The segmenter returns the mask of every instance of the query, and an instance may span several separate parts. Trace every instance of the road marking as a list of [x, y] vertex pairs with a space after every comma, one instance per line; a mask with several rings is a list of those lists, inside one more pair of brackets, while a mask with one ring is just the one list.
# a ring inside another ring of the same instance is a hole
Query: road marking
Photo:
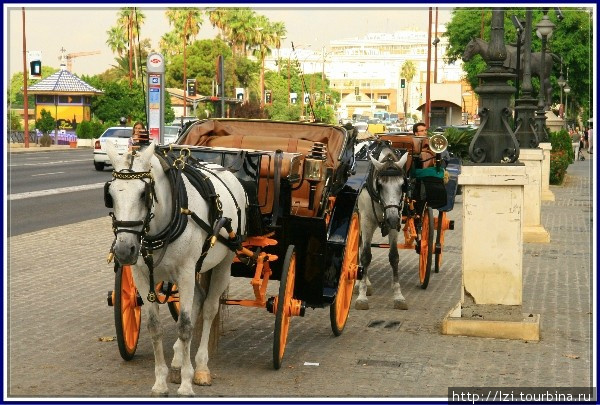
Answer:
[[81, 162], [90, 161], [90, 159], [79, 159], [77, 160], [64, 160], [47, 162], [27, 163], [13, 164], [9, 164], [8, 167], [12, 167], [31, 166], [37, 166], [59, 164], [77, 162]]
[[50, 172], [52, 173], [48, 173], [34, 174], [30, 176], [32, 177], [41, 176], [57, 174], [63, 174], [66, 172]]
[[7, 199], [11, 201], [29, 198], [46, 196], [71, 192], [90, 190], [95, 189], [102, 188], [105, 183], [104, 182], [100, 183], [97, 183], [85, 185], [65, 187], [61, 188], [52, 189], [21, 193], [13, 194], [9, 194]]

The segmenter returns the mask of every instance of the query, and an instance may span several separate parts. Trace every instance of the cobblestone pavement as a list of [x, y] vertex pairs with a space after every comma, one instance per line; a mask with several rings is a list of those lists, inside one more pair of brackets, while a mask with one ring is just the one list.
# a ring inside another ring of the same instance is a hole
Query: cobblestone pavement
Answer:
[[[542, 203], [542, 224], [551, 234], [550, 244], [525, 244], [523, 256], [524, 281], [523, 311], [541, 315], [541, 341], [535, 342], [448, 336], [440, 334], [442, 318], [460, 299], [461, 273], [461, 196], [449, 216], [456, 221], [456, 230], [447, 232], [441, 272], [433, 274], [426, 291], [418, 287], [418, 257], [414, 251], [401, 251], [401, 282], [410, 310], [394, 310], [386, 249], [374, 249], [372, 279], [374, 290], [368, 311], [351, 310], [344, 334], [335, 338], [330, 328], [329, 309], [308, 309], [305, 318], [292, 318], [283, 366], [276, 372], [272, 367], [274, 316], [261, 309], [229, 307], [225, 309], [219, 349], [209, 362], [214, 379], [212, 387], [194, 387], [197, 397], [228, 398], [286, 397], [395, 398], [431, 397], [446, 398], [448, 386], [563, 387], [596, 385], [592, 370], [594, 333], [592, 239], [593, 213], [591, 175], [591, 159], [570, 165], [564, 185], [551, 187], [557, 201]], [[113, 289], [114, 277], [112, 266], [106, 264], [106, 254], [113, 237], [108, 217], [12, 237], [8, 240], [7, 313], [8, 399], [24, 397], [63, 398], [112, 398], [149, 396], [154, 379], [153, 356], [145, 316], [136, 356], [129, 363], [120, 358], [116, 341], [103, 341], [99, 338], [115, 336], [113, 309], [106, 304], [106, 292]], [[165, 321], [165, 354], [170, 363], [175, 335], [174, 324], [165, 308], [161, 313]], [[232, 278], [229, 297], [242, 298], [252, 295], [248, 279]], [[176, 396], [177, 385], [170, 384], [171, 396]], [[277, 284], [272, 282], [273, 295]]]

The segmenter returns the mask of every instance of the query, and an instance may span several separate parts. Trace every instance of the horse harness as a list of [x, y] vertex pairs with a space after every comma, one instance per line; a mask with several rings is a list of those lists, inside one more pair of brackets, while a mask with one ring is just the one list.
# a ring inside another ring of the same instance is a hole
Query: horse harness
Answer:
[[[145, 184], [144, 198], [147, 213], [143, 221], [118, 221], [113, 212], [108, 213], [112, 218], [114, 238], [110, 251], [108, 261], [113, 259], [117, 233], [126, 232], [136, 234], [140, 243], [142, 256], [149, 270], [150, 282], [150, 290], [147, 297], [149, 302], [166, 303], [171, 292], [170, 288], [165, 291], [166, 296], [165, 300], [159, 300], [154, 290], [154, 278], [153, 271], [163, 258], [169, 244], [174, 241], [185, 231], [188, 221], [188, 216], [207, 233], [200, 256], [195, 267], [198, 276], [209, 249], [214, 246], [217, 241], [223, 244], [233, 251], [237, 251], [241, 246], [241, 209], [231, 190], [218, 176], [213, 176], [219, 180], [230, 194], [236, 206], [238, 219], [237, 232], [234, 232], [231, 223], [231, 218], [223, 217], [222, 206], [219, 196], [216, 192], [210, 178], [204, 172], [212, 173], [215, 169], [208, 169], [205, 163], [192, 158], [187, 150], [181, 150], [179, 158], [164, 152], [164, 156], [156, 154], [164, 171], [168, 175], [172, 198], [173, 207], [170, 225], [155, 235], [148, 235], [150, 221], [154, 216], [151, 210], [156, 199], [154, 179], [151, 172], [136, 172], [132, 170], [135, 151], [130, 155], [129, 168], [119, 171], [113, 171], [113, 179], [105, 183], [104, 190], [105, 207], [113, 208], [112, 197], [109, 192], [110, 183], [115, 179], [130, 180], [142, 180]], [[182, 175], [184, 175], [204, 200], [208, 201], [209, 211], [209, 216], [208, 220], [213, 226], [206, 222], [195, 213], [187, 208], [188, 202], [186, 187], [182, 185]], [[155, 263], [152, 252], [157, 249], [162, 249], [161, 254]], [[229, 233], [229, 240], [219, 234], [222, 227]], [[143, 226], [140, 231], [129, 228], [138, 226]], [[149, 183], [143, 179], [150, 179]]]
[[[371, 198], [371, 202], [373, 214], [377, 221], [381, 230], [383, 238], [388, 235], [389, 229], [385, 220], [386, 216], [386, 210], [390, 208], [397, 208], [399, 212], [399, 215], [402, 215], [403, 205], [393, 204], [386, 204], [381, 195], [380, 188], [381, 188], [377, 180], [380, 177], [397, 177], [402, 176], [406, 182], [406, 177], [404, 172], [394, 164], [398, 161], [393, 159], [397, 157], [396, 152], [392, 155], [388, 155], [382, 162], [384, 165], [382, 169], [376, 172], [374, 165], [371, 164], [365, 186]], [[379, 156], [384, 147], [388, 144], [380, 141], [371, 154]], [[382, 219], [379, 221], [375, 208], [376, 202], [382, 209]]]

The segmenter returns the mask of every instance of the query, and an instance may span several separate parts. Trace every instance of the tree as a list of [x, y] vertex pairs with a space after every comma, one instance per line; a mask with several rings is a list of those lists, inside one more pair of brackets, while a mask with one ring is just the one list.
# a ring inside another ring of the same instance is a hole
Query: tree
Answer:
[[407, 90], [407, 97], [404, 101], [404, 107], [405, 119], [408, 111], [408, 100], [410, 100], [410, 90], [411, 86], [410, 85], [417, 72], [415, 64], [412, 61], [408, 60], [403, 63], [401, 70], [401, 75], [405, 78], [407, 82], [406, 86]]
[[48, 135], [51, 131], [55, 129], [56, 125], [56, 121], [50, 112], [44, 109], [42, 109], [40, 113], [40, 118], [36, 122], [36, 128], [40, 130], [44, 135]]
[[[561, 9], [565, 19], [558, 23], [554, 10], [549, 11], [548, 15], [551, 21], [556, 25], [548, 44], [549, 51], [563, 57], [563, 71], [569, 66], [569, 85], [576, 97], [569, 98], [569, 108], [576, 112], [583, 108], [583, 116], [585, 120], [593, 109], [591, 95], [593, 87], [593, 77], [590, 73], [592, 66], [592, 37], [593, 30], [591, 9], [573, 7]], [[454, 8], [451, 20], [447, 25], [447, 30], [443, 35], [448, 38], [449, 45], [446, 51], [446, 62], [453, 62], [462, 57], [465, 47], [473, 37], [482, 37], [485, 41], [490, 41], [491, 9], [461, 8]], [[470, 61], [463, 63], [463, 69], [466, 74], [466, 78], [474, 89], [480, 84], [477, 75], [488, 67], [481, 57], [477, 56]], [[510, 20], [511, 15], [515, 15], [524, 20], [525, 8], [505, 8], [505, 43], [516, 43], [516, 31]], [[544, 14], [541, 9], [533, 9], [533, 19], [532, 52], [541, 51], [541, 41], [535, 33], [535, 27]], [[550, 76], [553, 93], [553, 100], [558, 100], [560, 96], [560, 88], [556, 82], [559, 74], [560, 64], [554, 63], [553, 72]], [[535, 95], [539, 88], [539, 81], [535, 76], [532, 80]], [[482, 19], [484, 29], [481, 33]]]

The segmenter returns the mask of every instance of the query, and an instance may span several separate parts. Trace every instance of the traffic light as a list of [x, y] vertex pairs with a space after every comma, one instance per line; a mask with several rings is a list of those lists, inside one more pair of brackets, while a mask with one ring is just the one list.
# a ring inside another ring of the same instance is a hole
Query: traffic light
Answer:
[[399, 87], [404, 88], [406, 87], [406, 82], [404, 78], [402, 78], [401, 81], [401, 86]]
[[358, 96], [359, 94], [359, 88], [357, 85], [355, 88], [355, 95]]
[[329, 94], [326, 94], [325, 98], [326, 104], [330, 104], [331, 99]]
[[187, 95], [190, 96], [196, 96], [196, 80], [194, 79], [187, 79]]
[[290, 100], [291, 104], [296, 104], [297, 102], [297, 93], [290, 93]]
[[265, 90], [265, 103], [268, 104], [272, 104], [272, 92], [269, 90]]
[[308, 93], [304, 93], [304, 103], [308, 104], [310, 101], [310, 94]]
[[242, 101], [244, 101], [244, 88], [235, 88], [236, 92], [236, 96], [237, 100]]
[[31, 60], [30, 63], [30, 71], [29, 78], [32, 79], [41, 79], [42, 76], [41, 71], [41, 61], [39, 60]]

